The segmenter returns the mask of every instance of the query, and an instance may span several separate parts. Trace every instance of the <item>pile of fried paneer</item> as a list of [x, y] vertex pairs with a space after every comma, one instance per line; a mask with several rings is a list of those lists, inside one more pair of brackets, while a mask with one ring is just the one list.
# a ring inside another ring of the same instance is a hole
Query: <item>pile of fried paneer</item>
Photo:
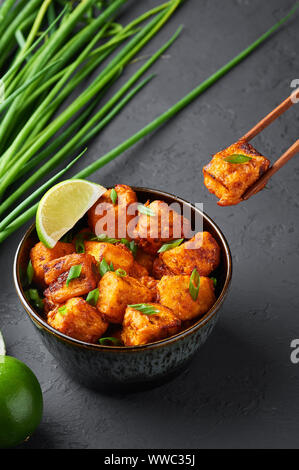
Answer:
[[[145, 205], [151, 214], [139, 213], [138, 221], [134, 229], [134, 237], [117, 239], [119, 227], [115, 227], [117, 237], [113, 240], [101, 241], [103, 238], [95, 236], [95, 228], [103, 214], [98, 210], [99, 204], [110, 202], [111, 217], [123, 213], [127, 225], [133, 216], [127, 213], [127, 206], [138, 201], [136, 194], [128, 185], [117, 185], [105, 193], [88, 212], [88, 226], [75, 234], [70, 242], [59, 241], [53, 249], [49, 249], [39, 242], [31, 249], [30, 256], [33, 272], [33, 282], [43, 294], [44, 314], [49, 325], [64, 334], [85, 342], [105, 344], [102, 340], [108, 339], [106, 345], [136, 346], [154, 342], [176, 334], [186, 328], [196, 318], [206, 313], [215, 304], [215, 279], [210, 277], [220, 262], [220, 247], [209, 232], [200, 232], [173, 248], [164, 251], [160, 248], [174, 240], [171, 223], [178, 220], [185, 231], [190, 225], [189, 221], [181, 215], [169, 208], [165, 202], [155, 200]], [[190, 292], [190, 278], [196, 269], [199, 276], [196, 299]], [[159, 233], [153, 239], [150, 227], [150, 221], [154, 216], [157, 220]], [[161, 223], [165, 210], [170, 221], [170, 227], [166, 234]], [[80, 275], [69, 280], [70, 273], [80, 267]], [[82, 241], [79, 253], [76, 248], [78, 238]], [[93, 302], [88, 301], [91, 292]], [[112, 190], [114, 203], [111, 205]], [[103, 263], [106, 268], [103, 274]]]

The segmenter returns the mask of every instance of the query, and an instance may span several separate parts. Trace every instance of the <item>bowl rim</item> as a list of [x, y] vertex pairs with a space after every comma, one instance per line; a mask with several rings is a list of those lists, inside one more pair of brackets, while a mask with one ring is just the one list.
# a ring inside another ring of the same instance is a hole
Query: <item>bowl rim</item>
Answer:
[[58, 331], [48, 324], [32, 307], [27, 300], [24, 294], [20, 279], [19, 270], [19, 260], [22, 247], [26, 240], [36, 228], [35, 222], [28, 228], [18, 245], [14, 258], [13, 271], [14, 284], [20, 301], [29, 317], [45, 331], [53, 335], [58, 339], [71, 345], [90, 350], [110, 352], [134, 353], [146, 350], [151, 350], [162, 347], [182, 339], [194, 333], [208, 323], [215, 315], [223, 303], [228, 293], [232, 277], [232, 258], [230, 249], [227, 241], [221, 230], [213, 220], [205, 213], [188, 201], [180, 197], [164, 191], [143, 187], [129, 186], [135, 191], [152, 193], [154, 195], [173, 199], [177, 202], [179, 202], [188, 206], [201, 215], [203, 219], [211, 225], [221, 240], [224, 253], [227, 263], [227, 270], [223, 287], [216, 301], [209, 311], [195, 323], [189, 327], [173, 336], [154, 342], [145, 345], [133, 346], [111, 346], [89, 343], [73, 338]]

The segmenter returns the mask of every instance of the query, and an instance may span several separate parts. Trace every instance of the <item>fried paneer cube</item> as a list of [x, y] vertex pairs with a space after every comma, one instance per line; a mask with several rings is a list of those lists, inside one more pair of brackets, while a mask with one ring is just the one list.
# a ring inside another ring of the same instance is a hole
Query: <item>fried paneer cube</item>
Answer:
[[190, 276], [182, 275], [178, 275], [176, 276], [163, 276], [157, 285], [158, 294], [160, 303], [169, 308], [179, 317], [181, 321], [191, 320], [199, 316], [203, 315], [212, 307], [216, 300], [213, 281], [212, 279], [206, 277], [200, 276], [200, 285], [197, 300], [193, 300], [189, 290]]
[[208, 276], [211, 272], [217, 268], [220, 262], [220, 257], [221, 251], [217, 242], [209, 232], [198, 232], [194, 237], [177, 247], [161, 253], [154, 263], [153, 273], [156, 278], [159, 279], [164, 275], [171, 274], [185, 274], [191, 275], [192, 271], [196, 268], [199, 274], [203, 276]]
[[101, 262], [104, 257], [108, 264], [112, 263], [115, 270], [118, 269], [124, 269], [128, 274], [133, 267], [134, 262], [134, 258], [131, 251], [124, 245], [120, 243], [116, 244], [100, 242], [92, 241], [84, 241], [85, 249], [85, 253], [93, 255], [97, 262]]
[[163, 201], [156, 200], [145, 206], [152, 212], [152, 215], [140, 214], [135, 231], [135, 238], [139, 246], [146, 252], [154, 256], [162, 245], [176, 238], [184, 238], [189, 236], [191, 226], [189, 220], [185, 218], [179, 213], [180, 209], [180, 205], [177, 205], [176, 210]]
[[127, 307], [124, 318], [123, 325], [122, 339], [125, 346], [134, 346], [143, 345], [163, 339], [173, 335], [179, 331], [181, 323], [180, 319], [175, 315], [171, 309], [156, 303], [147, 304], [159, 312], [155, 314], [147, 315], [132, 307]]
[[48, 285], [57, 280], [59, 276], [67, 271], [73, 266], [81, 264], [81, 265], [86, 264], [91, 267], [91, 266], [95, 265], [95, 261], [93, 257], [89, 255], [83, 254], [74, 253], [69, 255], [58, 258], [49, 262], [45, 264], [43, 268], [44, 272], [45, 281]]
[[121, 324], [124, 316], [127, 305], [132, 304], [148, 302], [152, 301], [154, 297], [154, 293], [135, 278], [128, 276], [120, 276], [113, 272], [107, 272], [102, 278], [99, 283], [99, 298], [97, 304], [97, 308], [107, 321], [114, 323]]
[[[90, 291], [96, 288], [99, 279], [99, 275], [94, 257], [87, 254], [72, 254], [47, 263], [44, 267], [45, 273], [45, 279], [49, 286], [44, 293], [49, 300], [53, 302], [62, 303], [73, 297], [78, 297], [86, 294]], [[71, 267], [81, 265], [81, 272], [78, 278], [72, 279], [67, 286], [67, 280]]]
[[[236, 143], [214, 155], [210, 163], [203, 168], [204, 178], [204, 183], [210, 192], [214, 194], [219, 198], [218, 205], [223, 206], [235, 205], [242, 201], [242, 197], [246, 190], [262, 176], [268, 169], [270, 165], [270, 161], [259, 153], [254, 147], [244, 140], [241, 140]], [[243, 163], [232, 163], [225, 160], [234, 155], [242, 155], [252, 158], [248, 161]]]
[[104, 233], [111, 238], [126, 238], [131, 239], [133, 234], [133, 228], [131, 233], [129, 233], [128, 225], [133, 218], [137, 216], [137, 197], [133, 189], [126, 185], [116, 185], [114, 188], [117, 194], [117, 199], [114, 205], [111, 198], [111, 193], [112, 189], [107, 190], [88, 212], [88, 217], [89, 225], [93, 232], [98, 236]]
[[48, 313], [47, 318], [48, 324], [62, 333], [74, 338], [85, 342], [94, 343], [104, 334], [108, 327], [108, 323], [104, 321], [97, 309], [80, 297], [68, 299], [66, 303]]
[[31, 250], [30, 253], [30, 257], [31, 261], [34, 271], [34, 276], [33, 281], [37, 284], [44, 287], [45, 285], [44, 274], [44, 270], [43, 268], [45, 264], [51, 261], [69, 254], [74, 253], [75, 249], [73, 244], [69, 243], [57, 242], [54, 248], [50, 249], [45, 246], [42, 242], [38, 242]]

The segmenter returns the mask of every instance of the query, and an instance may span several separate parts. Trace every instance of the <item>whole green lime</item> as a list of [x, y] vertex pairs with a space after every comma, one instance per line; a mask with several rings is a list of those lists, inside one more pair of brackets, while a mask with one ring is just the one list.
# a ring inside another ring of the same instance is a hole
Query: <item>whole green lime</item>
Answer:
[[43, 407], [43, 401], [41, 387], [34, 373], [22, 362], [17, 359], [10, 356], [2, 356], [0, 358], [0, 448], [12, 447], [22, 442], [32, 434], [40, 422], [42, 417]]

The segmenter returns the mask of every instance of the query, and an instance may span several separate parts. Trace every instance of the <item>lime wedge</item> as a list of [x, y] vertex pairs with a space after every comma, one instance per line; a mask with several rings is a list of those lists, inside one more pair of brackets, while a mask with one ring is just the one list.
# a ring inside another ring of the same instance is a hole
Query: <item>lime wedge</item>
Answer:
[[1, 332], [0, 330], [0, 357], [1, 355], [5, 356], [6, 352], [5, 344], [2, 333]]
[[39, 202], [36, 218], [36, 227], [39, 239], [43, 244], [49, 248], [53, 248], [60, 238], [66, 234], [76, 223], [93, 205], [103, 194], [107, 190], [103, 186], [83, 180], [75, 179], [71, 179], [62, 182], [54, 186], [49, 190], [45, 194]]

